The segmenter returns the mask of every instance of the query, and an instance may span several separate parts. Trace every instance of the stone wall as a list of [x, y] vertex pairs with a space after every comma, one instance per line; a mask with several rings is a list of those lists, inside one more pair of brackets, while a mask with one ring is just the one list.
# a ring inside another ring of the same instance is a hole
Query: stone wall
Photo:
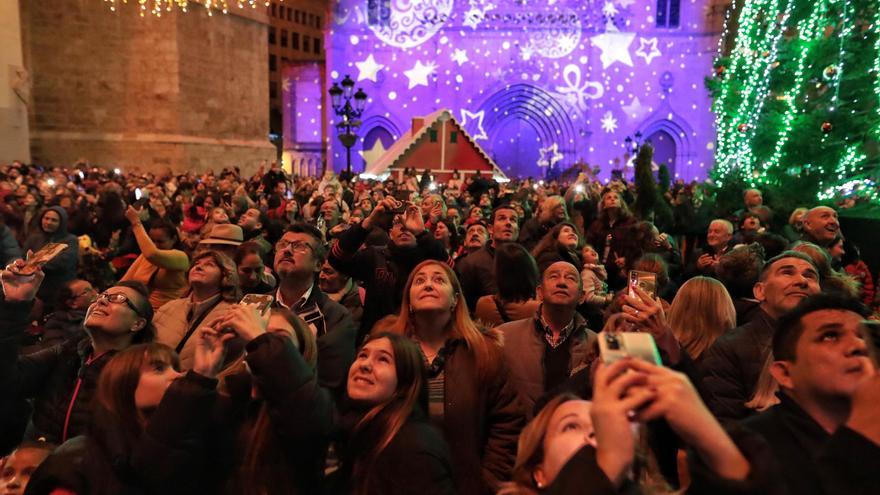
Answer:
[[33, 77], [32, 103], [30, 107], [31, 149], [34, 162], [68, 164], [83, 156], [93, 163], [122, 167], [170, 167], [177, 171], [241, 166], [245, 172], [274, 157], [275, 151], [268, 140], [268, 74], [266, 65], [267, 31], [265, 14], [248, 12], [247, 16], [214, 14], [210, 18], [202, 7], [192, 6], [189, 13], [170, 12], [160, 18], [138, 15], [136, 3], [122, 4], [112, 13], [104, 2], [70, 0], [39, 2], [20, 0], [25, 61]]
[[22, 61], [20, 16], [18, 10], [18, 0], [0, 0], [0, 163], [8, 163], [14, 160], [29, 161], [27, 100], [29, 91], [28, 80]]

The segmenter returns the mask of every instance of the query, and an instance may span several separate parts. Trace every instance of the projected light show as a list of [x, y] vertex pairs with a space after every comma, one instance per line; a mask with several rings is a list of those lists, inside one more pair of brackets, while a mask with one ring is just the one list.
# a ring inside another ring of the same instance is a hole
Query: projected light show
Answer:
[[[600, 177], [608, 177], [613, 169], [623, 169], [630, 160], [625, 141], [651, 141], [655, 148], [655, 163], [666, 163], [673, 175], [684, 179], [703, 178], [712, 165], [714, 134], [709, 95], [702, 80], [711, 72], [717, 41], [704, 26], [707, 13], [704, 4], [686, 0], [533, 1], [421, 0], [342, 0], [335, 5], [328, 46], [327, 86], [348, 75], [369, 95], [357, 144], [353, 147], [353, 170], [360, 171], [409, 129], [411, 118], [446, 108], [508, 176], [540, 176], [551, 166], [561, 169], [584, 163], [601, 168]], [[345, 168], [345, 150], [331, 132], [332, 164], [337, 171]], [[339, 119], [330, 111], [328, 117], [332, 127]]]

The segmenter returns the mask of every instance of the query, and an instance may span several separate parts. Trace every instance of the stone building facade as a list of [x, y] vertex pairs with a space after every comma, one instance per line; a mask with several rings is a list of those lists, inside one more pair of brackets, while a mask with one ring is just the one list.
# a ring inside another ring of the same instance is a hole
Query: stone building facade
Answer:
[[201, 171], [239, 165], [243, 172], [255, 169], [262, 161], [275, 159], [275, 151], [269, 140], [268, 114], [269, 88], [266, 61], [268, 20], [262, 9], [234, 9], [227, 16], [218, 12], [209, 17], [202, 6], [192, 5], [188, 13], [170, 12], [161, 17], [139, 16], [136, 3], [122, 4], [112, 13], [104, 3], [67, 0], [40, 2], [20, 0], [24, 61], [32, 82], [29, 115], [31, 148], [33, 162], [63, 165], [84, 157], [92, 163], [111, 166]]

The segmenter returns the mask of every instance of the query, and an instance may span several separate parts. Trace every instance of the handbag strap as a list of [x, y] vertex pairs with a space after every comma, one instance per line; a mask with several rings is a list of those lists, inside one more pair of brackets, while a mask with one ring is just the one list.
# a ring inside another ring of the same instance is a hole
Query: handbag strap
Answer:
[[182, 350], [189, 339], [201, 323], [212, 310], [222, 301], [222, 297], [216, 301], [208, 308], [193, 322], [186, 333], [178, 344], [175, 351], [179, 354]]
[[496, 294], [493, 298], [497, 311], [498, 310], [499, 314], [504, 322], [508, 322], [512, 320], [511, 319], [505, 310], [499, 299]]

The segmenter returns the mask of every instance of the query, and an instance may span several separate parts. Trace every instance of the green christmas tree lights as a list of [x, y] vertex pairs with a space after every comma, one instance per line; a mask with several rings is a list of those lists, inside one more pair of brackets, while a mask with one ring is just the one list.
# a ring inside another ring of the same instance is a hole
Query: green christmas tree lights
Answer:
[[[876, 202], [880, 137], [880, 2], [873, 0], [752, 0], [742, 2], [735, 41], [729, 54], [718, 54], [714, 76], [706, 80], [712, 94], [717, 130], [716, 163], [711, 176], [719, 187], [727, 185], [755, 186], [770, 189], [784, 203], [809, 203], [811, 199], [830, 200], [846, 194], [858, 194]], [[725, 32], [732, 23], [732, 15], [727, 15]]]

